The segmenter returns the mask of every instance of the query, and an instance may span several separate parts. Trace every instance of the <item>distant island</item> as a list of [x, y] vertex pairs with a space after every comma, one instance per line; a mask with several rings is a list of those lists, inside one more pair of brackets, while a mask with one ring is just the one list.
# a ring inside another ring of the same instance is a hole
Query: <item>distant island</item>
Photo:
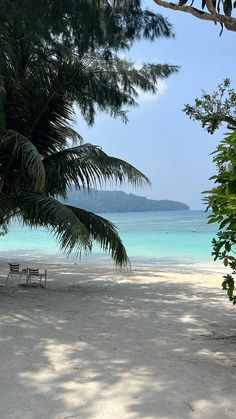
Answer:
[[149, 199], [143, 196], [139, 196], [132, 194], [128, 194], [121, 191], [110, 191], [96, 190], [92, 189], [89, 193], [75, 190], [69, 192], [67, 201], [69, 204], [77, 206], [83, 209], [97, 213], [130, 212], [166, 211], [189, 210], [189, 206], [181, 202], [168, 200], [155, 200]]

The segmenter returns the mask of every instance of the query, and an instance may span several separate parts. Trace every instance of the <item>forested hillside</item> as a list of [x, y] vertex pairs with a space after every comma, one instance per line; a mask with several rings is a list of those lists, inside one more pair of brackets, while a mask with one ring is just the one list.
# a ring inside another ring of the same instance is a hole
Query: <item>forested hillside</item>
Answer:
[[121, 191], [97, 191], [93, 190], [88, 193], [74, 190], [68, 193], [68, 202], [72, 205], [77, 205], [81, 208], [98, 213], [111, 212], [136, 212], [159, 211], [189, 210], [189, 206], [181, 202], [168, 200], [152, 200], [142, 196], [137, 196], [133, 194], [127, 194]]

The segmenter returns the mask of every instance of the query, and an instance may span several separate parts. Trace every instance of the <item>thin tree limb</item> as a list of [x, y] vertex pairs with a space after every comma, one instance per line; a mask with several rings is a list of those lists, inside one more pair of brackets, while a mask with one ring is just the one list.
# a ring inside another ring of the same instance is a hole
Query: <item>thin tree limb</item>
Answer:
[[223, 115], [222, 118], [223, 121], [227, 122], [230, 126], [234, 127], [235, 130], [236, 126], [236, 120], [229, 116], [225, 115]]
[[[216, 12], [212, 13], [207, 13], [194, 7], [178, 4], [170, 2], [163, 0], [153, 0], [157, 5], [166, 8], [173, 10], [182, 11], [186, 13], [188, 13], [199, 19], [209, 21], [216, 22], [224, 25], [227, 30], [234, 31], [236, 32], [236, 18], [224, 15]], [[215, 11], [211, 0], [207, 0], [208, 6], [207, 5], [208, 10], [212, 10], [212, 6]]]

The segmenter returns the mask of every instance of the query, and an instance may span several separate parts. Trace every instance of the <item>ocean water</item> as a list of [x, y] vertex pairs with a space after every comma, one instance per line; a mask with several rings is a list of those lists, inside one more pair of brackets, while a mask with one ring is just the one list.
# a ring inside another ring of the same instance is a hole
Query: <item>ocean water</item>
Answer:
[[[207, 215], [202, 211], [177, 211], [173, 212], [158, 212], [102, 214], [114, 223], [119, 230], [120, 235], [126, 247], [129, 256], [131, 260], [135, 259], [153, 263], [160, 261], [165, 262], [170, 264], [175, 261], [192, 263], [199, 262], [211, 262], [211, 240], [215, 236], [217, 228], [215, 225], [207, 223]], [[48, 255], [64, 258], [63, 253], [59, 251], [59, 247], [55, 239], [47, 233], [46, 229], [32, 229], [25, 227], [23, 228], [15, 222], [12, 225], [9, 232], [6, 236], [0, 237], [0, 256], [9, 256], [15, 259], [17, 256], [26, 257], [41, 257]], [[103, 260], [104, 256], [96, 244], [93, 249], [92, 258], [99, 258]]]

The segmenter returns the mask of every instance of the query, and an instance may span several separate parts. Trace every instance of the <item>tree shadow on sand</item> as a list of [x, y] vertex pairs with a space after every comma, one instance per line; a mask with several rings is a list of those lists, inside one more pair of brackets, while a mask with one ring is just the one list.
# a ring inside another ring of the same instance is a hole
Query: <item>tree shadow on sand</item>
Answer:
[[[46, 418], [137, 418], [186, 419], [190, 418], [219, 419], [235, 417], [234, 405], [235, 399], [234, 375], [236, 366], [235, 345], [235, 311], [217, 291], [187, 282], [177, 283], [166, 282], [165, 274], [156, 274], [152, 282], [146, 283], [140, 279], [136, 284], [137, 272], [122, 273], [102, 270], [89, 274], [89, 268], [81, 274], [76, 266], [73, 270], [62, 267], [57, 273], [58, 281], [50, 281], [48, 289], [4, 289], [0, 295], [1, 303], [1, 408], [5, 418]], [[58, 269], [51, 266], [52, 279]], [[67, 284], [60, 282], [60, 276], [67, 279]], [[153, 273], [147, 271], [150, 280]]]

